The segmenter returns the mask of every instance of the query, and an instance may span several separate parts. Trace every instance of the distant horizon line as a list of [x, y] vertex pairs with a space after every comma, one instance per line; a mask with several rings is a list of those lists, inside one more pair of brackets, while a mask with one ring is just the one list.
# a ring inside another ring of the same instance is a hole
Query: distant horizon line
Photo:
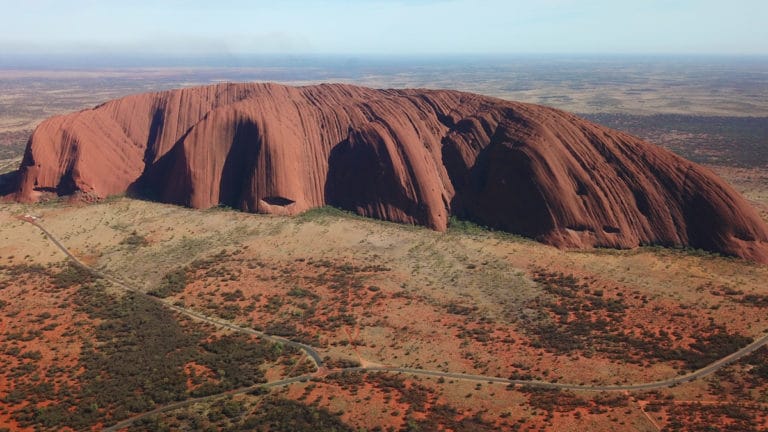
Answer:
[[444, 62], [459, 63], [468, 63], [478, 61], [533, 60], [660, 60], [665, 61], [728, 60], [768, 60], [768, 54], [739, 53], [637, 53], [601, 52], [567, 53], [548, 52], [490, 53], [291, 53], [219, 53], [181, 54], [170, 52], [165, 53], [93, 52], [36, 52], [25, 52], [5, 53], [0, 59], [0, 69], [55, 68], [97, 67], [102, 68], [121, 67], [229, 67], [300, 66], [302, 62], [327, 62], [335, 64], [343, 63], [352, 66], [364, 66], [363, 62], [386, 63], [399, 62], [409, 64]]

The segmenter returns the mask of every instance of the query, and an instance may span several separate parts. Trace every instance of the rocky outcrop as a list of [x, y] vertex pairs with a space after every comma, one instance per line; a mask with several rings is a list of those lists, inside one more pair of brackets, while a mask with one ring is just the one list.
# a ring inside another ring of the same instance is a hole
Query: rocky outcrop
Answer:
[[628, 248], [644, 244], [689, 246], [768, 263], [768, 230], [755, 211], [735, 191], [708, 170], [638, 138], [600, 126], [558, 110], [453, 91], [407, 90], [376, 90], [346, 85], [290, 86], [254, 84], [225, 84], [130, 96], [83, 111], [46, 120], [33, 133], [20, 169], [16, 198], [32, 202], [45, 193], [64, 195], [79, 191], [100, 197], [134, 190], [161, 201], [199, 208], [227, 205], [244, 211], [293, 215], [317, 206], [332, 205], [370, 217], [445, 230], [450, 214], [561, 247], [603, 247]]

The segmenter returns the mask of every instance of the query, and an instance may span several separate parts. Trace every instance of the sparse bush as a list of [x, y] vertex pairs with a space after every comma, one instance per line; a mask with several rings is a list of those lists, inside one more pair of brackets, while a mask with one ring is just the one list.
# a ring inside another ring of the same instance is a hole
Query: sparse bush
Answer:
[[238, 425], [238, 430], [244, 431], [249, 430], [267, 430], [277, 432], [352, 432], [354, 429], [342, 422], [340, 418], [324, 408], [320, 408], [307, 405], [294, 401], [275, 397], [266, 399], [255, 413], [251, 415]]
[[143, 236], [138, 234], [136, 231], [134, 231], [119, 243], [125, 245], [132, 247], [140, 247], [145, 246], [149, 244], [148, 240]]
[[181, 292], [186, 288], [187, 280], [187, 273], [186, 269], [178, 269], [165, 275], [157, 288], [149, 291], [148, 293], [156, 297], [164, 298]]
[[69, 262], [65, 267], [53, 276], [52, 281], [57, 288], [68, 288], [74, 286], [82, 286], [87, 284], [96, 279], [90, 270]]
[[489, 233], [492, 230], [486, 227], [471, 221], [457, 218], [456, 216], [451, 216], [449, 220], [448, 227], [451, 232], [460, 233], [470, 235], [481, 235]]

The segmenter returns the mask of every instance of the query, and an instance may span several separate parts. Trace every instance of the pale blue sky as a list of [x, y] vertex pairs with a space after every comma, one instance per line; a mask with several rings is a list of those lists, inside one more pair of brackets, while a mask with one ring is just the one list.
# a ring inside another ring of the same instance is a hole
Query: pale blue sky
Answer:
[[768, 54], [768, 0], [527, 0], [393, 0], [282, 0], [219, 0], [0, 0], [3, 19], [0, 28], [0, 53], [49, 53], [98, 52], [159, 54], [165, 52], [187, 55], [218, 53], [241, 54], [276, 53], [347, 54], [418, 54], [615, 53]]

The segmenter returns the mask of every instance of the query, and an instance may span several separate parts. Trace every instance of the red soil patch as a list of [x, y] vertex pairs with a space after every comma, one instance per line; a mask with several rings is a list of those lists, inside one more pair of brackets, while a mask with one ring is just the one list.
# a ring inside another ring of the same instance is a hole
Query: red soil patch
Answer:
[[[45, 383], [55, 392], [64, 387], [78, 386], [78, 376], [84, 371], [77, 366], [83, 342], [88, 339], [88, 326], [81, 326], [88, 317], [73, 310], [70, 300], [77, 287], [59, 288], [52, 285], [47, 275], [40, 268], [15, 266], [3, 268], [4, 288], [0, 290], [0, 300], [5, 303], [0, 321], [0, 367], [0, 398], [5, 398], [4, 414], [0, 414], [0, 423], [15, 424], [11, 417], [12, 412], [30, 403], [27, 396], [19, 400], [13, 396], [15, 391], [21, 391]], [[41, 395], [27, 394], [36, 398], [35, 405], [41, 407], [53, 402]], [[32, 381], [33, 377], [39, 377], [40, 381]]]
[[189, 362], [184, 366], [184, 371], [187, 376], [186, 384], [188, 392], [192, 392], [206, 383], [216, 384], [220, 381], [215, 378], [215, 372], [205, 365], [200, 365], [194, 362]]

